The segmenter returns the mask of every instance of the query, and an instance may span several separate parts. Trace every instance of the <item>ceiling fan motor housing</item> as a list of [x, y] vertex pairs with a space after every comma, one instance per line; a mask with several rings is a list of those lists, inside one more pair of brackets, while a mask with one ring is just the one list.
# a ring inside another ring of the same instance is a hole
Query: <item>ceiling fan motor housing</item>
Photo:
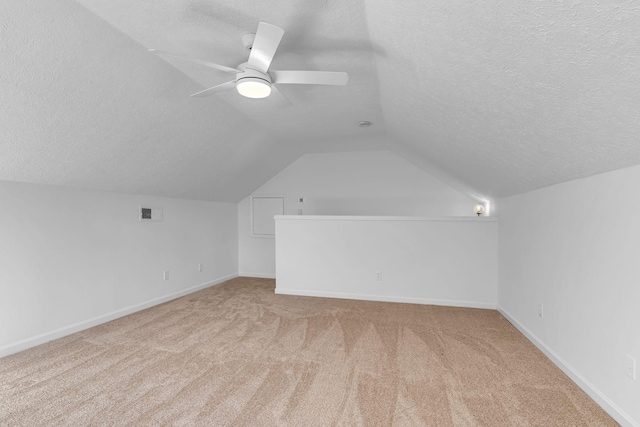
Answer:
[[263, 73], [257, 70], [247, 67], [246, 63], [239, 65], [238, 69], [242, 70], [242, 72], [236, 74], [236, 82], [238, 82], [242, 79], [250, 78], [254, 79], [258, 79], [262, 80], [266, 82], [270, 85], [272, 81], [270, 76], [267, 73]]

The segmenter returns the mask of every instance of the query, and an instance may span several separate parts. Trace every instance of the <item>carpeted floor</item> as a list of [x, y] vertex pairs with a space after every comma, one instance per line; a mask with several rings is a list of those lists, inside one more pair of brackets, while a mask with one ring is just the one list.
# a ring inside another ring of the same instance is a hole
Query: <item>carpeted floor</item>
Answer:
[[239, 278], [0, 360], [0, 426], [110, 425], [154, 426], [159, 425], [214, 426], [555, 426], [618, 425], [496, 311], [486, 310], [275, 295], [273, 280]]

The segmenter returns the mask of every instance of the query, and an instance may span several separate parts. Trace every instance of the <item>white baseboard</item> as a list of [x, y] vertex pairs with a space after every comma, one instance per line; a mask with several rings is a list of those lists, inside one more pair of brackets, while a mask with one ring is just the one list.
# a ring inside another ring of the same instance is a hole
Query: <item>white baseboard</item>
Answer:
[[614, 403], [603, 393], [590, 382], [528, 329], [507, 312], [504, 308], [498, 306], [498, 311], [515, 327], [541, 351], [577, 385], [608, 413], [612, 418], [623, 426], [634, 427], [640, 427], [640, 424], [631, 417]]
[[478, 302], [457, 300], [450, 300], [432, 299], [408, 297], [401, 297], [381, 295], [359, 294], [317, 291], [284, 289], [276, 287], [275, 294], [320, 297], [371, 301], [392, 302], [431, 305], [487, 309], [496, 309], [496, 304]]
[[186, 295], [224, 282], [238, 276], [239, 275], [234, 273], [187, 289], [147, 301], [102, 315], [48, 332], [42, 334], [0, 347], [0, 358], [10, 355], [65, 336], [90, 328], [133, 313]]
[[271, 273], [255, 273], [245, 272], [241, 272], [240, 271], [239, 276], [243, 277], [258, 278], [274, 279], [276, 278], [275, 274]]

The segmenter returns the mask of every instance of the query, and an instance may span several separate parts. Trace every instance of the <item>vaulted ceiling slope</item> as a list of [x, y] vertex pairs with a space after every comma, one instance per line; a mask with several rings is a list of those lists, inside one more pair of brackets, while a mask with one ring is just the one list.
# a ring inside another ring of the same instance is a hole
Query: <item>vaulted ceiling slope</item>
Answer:
[[[0, 178], [4, 180], [58, 184], [105, 190], [231, 202], [240, 200], [302, 154], [321, 151], [390, 149], [450, 183], [477, 195], [500, 197], [640, 163], [640, 3], [633, 1], [484, 1], [282, 0], [275, 2], [252, 0], [52, 0], [44, 2], [0, 1]], [[294, 105], [285, 109], [272, 99], [246, 100], [233, 91], [206, 98], [189, 98], [190, 94], [230, 79], [226, 74], [181, 61], [163, 59], [147, 52], [150, 47], [236, 67], [248, 57], [241, 43], [242, 34], [255, 31], [260, 20], [282, 27], [286, 31], [272, 66], [276, 69], [347, 71], [350, 77], [347, 87], [313, 86], [280, 87]], [[375, 125], [366, 129], [356, 127], [359, 120], [371, 120]]]

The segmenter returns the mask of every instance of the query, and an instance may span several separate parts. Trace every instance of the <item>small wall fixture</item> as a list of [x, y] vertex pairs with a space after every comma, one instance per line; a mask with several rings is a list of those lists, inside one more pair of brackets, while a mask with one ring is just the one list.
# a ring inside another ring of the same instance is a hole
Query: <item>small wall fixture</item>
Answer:
[[476, 216], [479, 216], [484, 213], [485, 209], [483, 205], [477, 204], [479, 205], [475, 205], [473, 209], [474, 213], [478, 215]]

